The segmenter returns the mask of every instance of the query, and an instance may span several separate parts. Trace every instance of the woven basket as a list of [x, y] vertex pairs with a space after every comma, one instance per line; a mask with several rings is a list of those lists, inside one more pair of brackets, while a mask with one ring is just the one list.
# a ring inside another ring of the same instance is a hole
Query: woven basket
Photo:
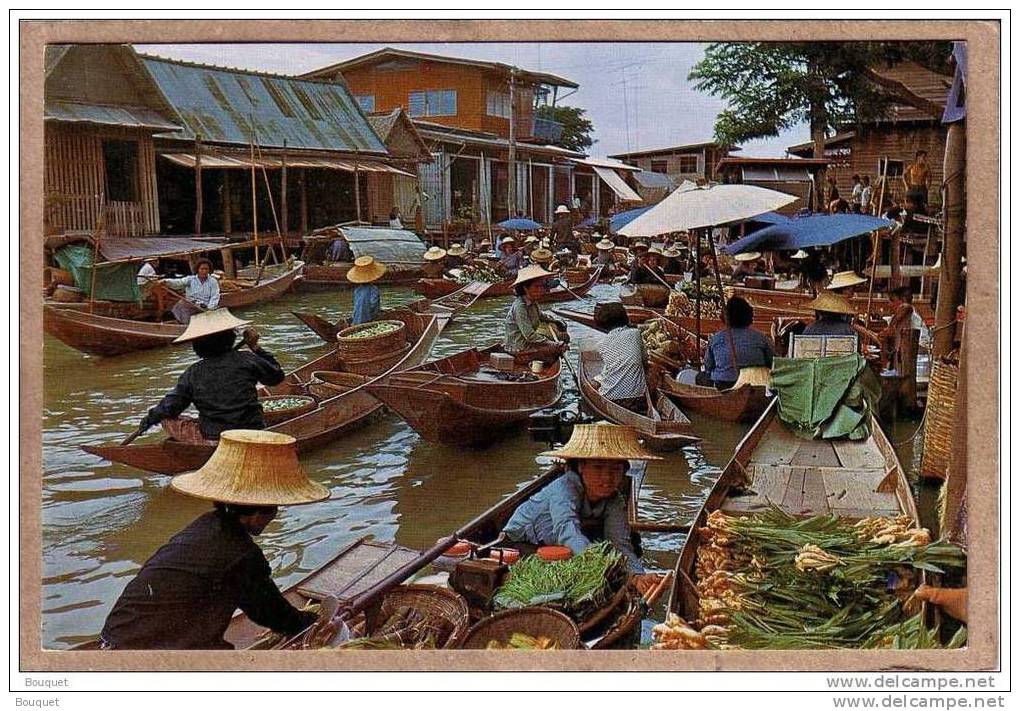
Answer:
[[529, 607], [504, 611], [481, 620], [469, 630], [462, 645], [463, 649], [485, 649], [490, 641], [495, 640], [502, 644], [506, 644], [514, 632], [519, 632], [536, 637], [543, 636], [552, 639], [560, 649], [580, 649], [582, 645], [577, 625], [566, 614], [544, 607]]
[[565, 271], [565, 277], [568, 285], [580, 285], [586, 283], [590, 275], [590, 274], [588, 269], [569, 269]]
[[440, 618], [443, 622], [444, 632], [448, 632], [447, 638], [440, 648], [446, 649], [457, 648], [467, 632], [469, 625], [469, 608], [463, 597], [448, 588], [426, 585], [409, 584], [397, 587], [386, 594], [378, 608], [366, 615], [367, 632], [370, 636], [389, 619], [392, 614], [402, 607], [412, 607], [434, 618]]
[[[270, 396], [260, 398], [260, 402], [263, 406], [263, 418], [267, 428], [279, 423], [307, 413], [312, 411], [317, 407], [317, 403], [314, 398], [305, 396]], [[268, 402], [281, 399], [299, 399], [303, 401], [301, 405], [284, 409], [269, 411], [264, 406]]]
[[[365, 323], [347, 328], [339, 332], [337, 339], [337, 352], [343, 360], [362, 360], [393, 352], [404, 346], [406, 339], [406, 326], [403, 321], [395, 320], [385, 320]], [[387, 324], [393, 327], [392, 331], [375, 336], [364, 338], [352, 338], [356, 333], [380, 324]]]
[[953, 437], [956, 417], [956, 394], [959, 369], [958, 364], [950, 359], [942, 359], [935, 364], [931, 371], [929, 383], [923, 439], [923, 450], [919, 475], [926, 478], [946, 479], [951, 453], [954, 447]]

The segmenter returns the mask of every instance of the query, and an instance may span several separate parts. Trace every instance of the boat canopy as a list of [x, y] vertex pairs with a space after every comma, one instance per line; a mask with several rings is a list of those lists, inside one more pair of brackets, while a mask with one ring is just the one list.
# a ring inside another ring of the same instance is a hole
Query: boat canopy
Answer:
[[[123, 262], [115, 264], [99, 265], [96, 275], [94, 299], [124, 302], [141, 302], [141, 295], [137, 281], [138, 264], [130, 262]], [[61, 268], [71, 273], [77, 287], [89, 296], [92, 290], [93, 249], [83, 244], [73, 244], [59, 248], [53, 256]]]
[[397, 266], [407, 268], [420, 267], [424, 262], [423, 257], [426, 247], [419, 237], [413, 232], [406, 230], [366, 227], [341, 227], [340, 232], [348, 242], [355, 257], [368, 255], [388, 266]]
[[777, 223], [756, 231], [725, 247], [724, 251], [730, 254], [737, 254], [752, 251], [793, 251], [815, 246], [829, 246], [876, 230], [890, 228], [896, 225], [894, 221], [863, 214], [814, 214], [805, 216], [798, 216]]

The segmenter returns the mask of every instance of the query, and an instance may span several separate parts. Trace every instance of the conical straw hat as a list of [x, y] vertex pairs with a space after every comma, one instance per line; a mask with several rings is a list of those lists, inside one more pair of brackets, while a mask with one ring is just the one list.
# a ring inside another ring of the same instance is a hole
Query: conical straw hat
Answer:
[[741, 253], [734, 256], [733, 259], [737, 261], [746, 262], [753, 261], [761, 257], [761, 252], [754, 252]]
[[570, 439], [561, 449], [545, 452], [541, 455], [565, 459], [644, 460], [661, 460], [662, 458], [648, 452], [639, 442], [637, 432], [631, 427], [602, 423], [590, 425], [575, 425]]
[[515, 280], [513, 286], [517, 286], [526, 282], [545, 277], [556, 276], [539, 265], [531, 265], [520, 269]]
[[229, 430], [222, 433], [217, 448], [206, 464], [197, 471], [177, 476], [171, 482], [171, 487], [182, 493], [199, 498], [233, 504], [256, 506], [279, 506], [311, 503], [329, 498], [329, 490], [307, 478], [298, 461], [295, 438], [284, 434], [260, 430]]
[[595, 245], [597, 249], [602, 250], [610, 250], [614, 248], [615, 244], [608, 239], [604, 238], [599, 241]]
[[551, 261], [553, 255], [550, 250], [543, 248], [536, 248], [531, 255], [531, 259], [536, 262], [546, 262]]
[[861, 284], [867, 282], [866, 278], [859, 275], [852, 271], [843, 271], [834, 275], [830, 283], [826, 288], [830, 290], [844, 288]]
[[662, 256], [669, 258], [676, 258], [680, 256], [680, 251], [673, 247], [669, 247], [662, 252]]
[[790, 257], [793, 259], [804, 259], [809, 256], [807, 252], [802, 249], [800, 249]]
[[564, 205], [558, 205], [553, 214], [569, 214], [569, 209]]
[[252, 321], [238, 319], [225, 307], [197, 313], [192, 316], [184, 333], [172, 342], [181, 343], [197, 339], [205, 336], [230, 330], [250, 325]]
[[366, 255], [355, 259], [353, 268], [349, 269], [346, 276], [349, 282], [358, 284], [363, 283], [369, 283], [378, 279], [386, 273], [387, 267], [383, 264], [376, 261], [372, 256]]
[[635, 242], [632, 246], [632, 251], [636, 251], [640, 249], [644, 249], [646, 250], [650, 248], [646, 243], [638, 241], [640, 242]]
[[432, 246], [423, 254], [423, 259], [427, 261], [437, 261], [443, 258], [447, 255], [447, 251], [437, 246]]
[[850, 315], [855, 315], [856, 311], [848, 299], [838, 294], [827, 292], [822, 292], [813, 300], [805, 304], [805, 308], [820, 312], [832, 313]]
[[525, 245], [526, 244], [536, 243], [539, 242], [539, 238], [534, 235], [529, 235], [524, 241]]
[[466, 254], [467, 250], [459, 243], [454, 243], [446, 253], [450, 256], [461, 256]]
[[500, 243], [502, 247], [502, 245], [511, 244], [511, 245], [515, 243], [515, 239], [511, 236], [505, 236], [501, 241]]

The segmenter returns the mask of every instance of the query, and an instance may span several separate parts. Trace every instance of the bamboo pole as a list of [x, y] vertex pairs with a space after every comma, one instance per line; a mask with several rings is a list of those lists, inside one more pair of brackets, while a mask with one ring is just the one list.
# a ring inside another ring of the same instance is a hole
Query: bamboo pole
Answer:
[[966, 145], [965, 122], [957, 122], [949, 125], [944, 162], [945, 187], [943, 203], [944, 207], [943, 261], [939, 279], [935, 315], [935, 331], [931, 356], [932, 360], [944, 356], [952, 350], [955, 338], [956, 309], [960, 306], [959, 294], [962, 277], [962, 267], [965, 208], [965, 171]]
[[256, 191], [256, 177], [254, 151], [254, 139], [253, 132], [249, 142], [250, 152], [250, 165], [251, 187], [252, 210], [253, 224], [254, 258], [255, 266], [259, 267], [258, 227], [257, 216]]
[[201, 233], [203, 213], [202, 167], [201, 168], [202, 150], [201, 135], [196, 135], [195, 144], [195, 196], [196, 204], [194, 222], [194, 234], [197, 238]]
[[289, 233], [288, 204], [287, 197], [288, 178], [287, 157], [287, 144], [285, 138], [283, 144], [281, 172], [281, 213], [282, 233], [285, 235]]
[[101, 234], [104, 228], [103, 219], [105, 212], [103, 205], [105, 202], [105, 195], [101, 192], [99, 198], [100, 208], [93, 236], [93, 252], [92, 265], [90, 278], [89, 311], [90, 314], [94, 312], [95, 292], [98, 268], [97, 268], [100, 246]]
[[868, 296], [865, 317], [865, 325], [870, 328], [871, 318], [871, 310], [874, 292], [874, 286], [875, 276], [877, 272], [877, 266], [880, 249], [880, 233], [876, 230], [873, 234], [873, 250], [871, 265]]
[[224, 233], [229, 235], [232, 231], [232, 207], [231, 194], [230, 169], [223, 170], [222, 200], [223, 206], [223, 227]]
[[701, 237], [695, 229], [694, 234], [696, 254], [695, 283], [696, 283], [696, 340], [698, 365], [700, 365], [700, 345], [702, 333], [702, 324], [701, 317], [702, 313], [701, 274]]

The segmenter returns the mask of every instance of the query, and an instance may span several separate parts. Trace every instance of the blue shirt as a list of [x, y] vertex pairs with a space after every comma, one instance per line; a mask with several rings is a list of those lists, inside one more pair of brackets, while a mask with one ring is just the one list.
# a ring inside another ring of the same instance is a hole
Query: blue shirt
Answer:
[[581, 528], [581, 518], [598, 518], [604, 521], [604, 536], [627, 560], [630, 572], [643, 573], [644, 569], [631, 543], [625, 499], [619, 493], [594, 505], [587, 501], [580, 475], [573, 471], [568, 471], [517, 508], [504, 529], [510, 539], [538, 545], [557, 545], [569, 547], [576, 556], [592, 544]]
[[[713, 334], [709, 340], [704, 363], [704, 369], [714, 381], [731, 382], [738, 380], [740, 368], [749, 367], [772, 366], [774, 351], [771, 339], [752, 328], [723, 329]], [[734, 366], [732, 354], [735, 350], [737, 362]], [[732, 334], [733, 347], [731, 349], [729, 334]]]
[[352, 325], [357, 325], [371, 321], [376, 320], [380, 312], [380, 293], [378, 287], [372, 284], [363, 284], [358, 286], [354, 289], [353, 300], [353, 306]]
[[848, 336], [852, 336], [856, 334], [850, 323], [840, 316], [825, 316], [814, 319], [816, 320], [807, 326], [803, 332], [803, 335]]

